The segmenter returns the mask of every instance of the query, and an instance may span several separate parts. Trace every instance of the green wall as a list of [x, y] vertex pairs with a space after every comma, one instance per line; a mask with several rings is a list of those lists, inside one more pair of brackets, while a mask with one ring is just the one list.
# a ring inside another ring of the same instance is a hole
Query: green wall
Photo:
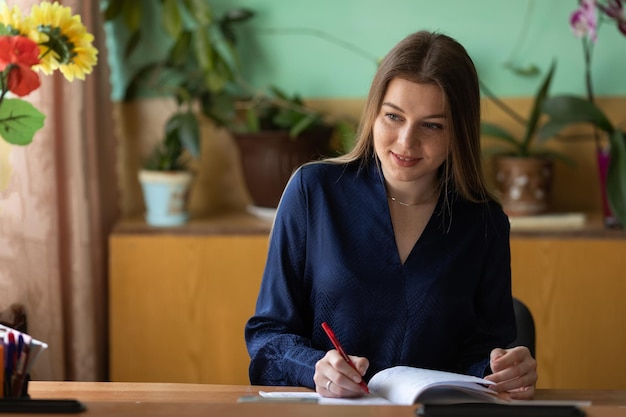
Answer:
[[[521, 67], [536, 65], [544, 72], [554, 57], [559, 62], [551, 92], [584, 94], [582, 41], [574, 37], [569, 26], [569, 15], [577, 6], [577, 0], [305, 0], [210, 0], [217, 16], [230, 7], [241, 6], [252, 9], [258, 14], [238, 30], [245, 76], [258, 87], [274, 84], [288, 92], [312, 98], [356, 98], [366, 96], [378, 60], [398, 41], [411, 32], [422, 29], [436, 30], [452, 36], [464, 44], [475, 62], [482, 80], [497, 94], [504, 97], [532, 96], [540, 83], [540, 76], [523, 77], [507, 69], [504, 63], [511, 62]], [[593, 71], [594, 86], [597, 95], [626, 95], [626, 38], [619, 33], [612, 21], [600, 26], [598, 41], [594, 50]], [[108, 40], [112, 52], [111, 61], [114, 99], [119, 99], [125, 62], [119, 58], [112, 41]], [[350, 44], [364, 53], [357, 53], [341, 47], [323, 36], [329, 36]]]

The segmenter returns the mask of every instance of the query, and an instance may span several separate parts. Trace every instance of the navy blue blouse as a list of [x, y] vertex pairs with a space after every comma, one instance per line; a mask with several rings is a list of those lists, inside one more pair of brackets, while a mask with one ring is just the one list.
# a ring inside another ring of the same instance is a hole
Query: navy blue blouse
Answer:
[[251, 384], [302, 386], [314, 388], [314, 366], [333, 346], [321, 327], [322, 322], [327, 321], [348, 354], [368, 357], [370, 364], [365, 380], [384, 368], [402, 365], [444, 370], [481, 376], [487, 372], [490, 351], [496, 347], [505, 347], [515, 338], [516, 330], [511, 296], [509, 226], [507, 217], [497, 203], [470, 203], [450, 192], [448, 205], [444, 204], [443, 193], [425, 229], [403, 265], [399, 259], [382, 174], [374, 162], [360, 170], [357, 164], [335, 164], [320, 162], [300, 167], [287, 186], [280, 203], [270, 237], [269, 252], [254, 316], [246, 324], [245, 337], [251, 360], [249, 372]]

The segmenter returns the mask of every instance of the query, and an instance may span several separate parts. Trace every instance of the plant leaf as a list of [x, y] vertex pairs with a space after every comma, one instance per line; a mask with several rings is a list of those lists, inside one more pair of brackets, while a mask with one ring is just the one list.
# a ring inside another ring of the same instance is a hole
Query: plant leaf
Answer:
[[173, 65], [178, 66], [182, 66], [188, 62], [191, 51], [191, 32], [187, 31], [182, 31], [176, 39], [175, 43], [170, 51], [169, 59]]
[[296, 123], [291, 128], [289, 132], [289, 136], [293, 139], [298, 137], [301, 133], [305, 131], [314, 125], [320, 120], [320, 116], [318, 114], [312, 113], [303, 118]]
[[495, 124], [487, 122], [481, 122], [481, 135], [495, 138], [506, 141], [508, 143], [512, 144], [515, 148], [519, 148], [519, 144], [517, 139], [508, 131]]
[[165, 126], [166, 136], [165, 143], [168, 148], [175, 148], [177, 145], [186, 149], [195, 158], [199, 157], [199, 128], [197, 119], [193, 113], [189, 112], [177, 112], [169, 118]]
[[123, 19], [130, 32], [135, 32], [140, 30], [142, 18], [142, 6], [140, 1], [124, 1], [122, 15], [123, 13]]
[[163, 10], [162, 15], [163, 21], [163, 25], [168, 35], [175, 39], [179, 36], [183, 29], [182, 19], [180, 10], [178, 6], [178, 0], [164, 0], [163, 5]]
[[105, 21], [113, 20], [122, 13], [123, 8], [125, 0], [109, 0], [106, 8], [104, 11], [104, 17]]
[[260, 125], [259, 116], [257, 112], [254, 108], [248, 108], [245, 113], [246, 127], [247, 131], [252, 133], [256, 133], [260, 131]]
[[21, 99], [16, 98], [12, 99], [5, 98], [0, 107], [0, 136], [7, 142], [16, 145], [26, 145], [32, 142], [33, 137], [36, 132], [44, 126], [45, 115], [42, 113], [30, 103]]
[[613, 212], [622, 225], [626, 225], [626, 138], [623, 131], [616, 130], [609, 136], [610, 146], [610, 157], [606, 185], [608, 201]]
[[179, 140], [185, 149], [195, 158], [199, 158], [200, 154], [200, 133], [199, 124], [196, 116], [190, 112], [186, 112], [182, 113], [178, 113], [174, 116], [176, 119], [176, 127]]
[[530, 147], [530, 143], [536, 131], [539, 120], [543, 111], [543, 105], [548, 93], [550, 86], [556, 67], [556, 61], [553, 61], [549, 70], [535, 98], [531, 112], [528, 121], [522, 143], [524, 148], [527, 149]]
[[140, 42], [141, 38], [141, 34], [140, 30], [135, 30], [130, 33], [130, 36], [127, 44], [125, 48], [124, 55], [126, 59], [128, 59], [136, 49]]
[[562, 121], [566, 125], [576, 123], [590, 123], [602, 130], [610, 134], [616, 129], [600, 108], [588, 100], [580, 97], [569, 95], [559, 95], [546, 100], [543, 105], [544, 112], [553, 120]]

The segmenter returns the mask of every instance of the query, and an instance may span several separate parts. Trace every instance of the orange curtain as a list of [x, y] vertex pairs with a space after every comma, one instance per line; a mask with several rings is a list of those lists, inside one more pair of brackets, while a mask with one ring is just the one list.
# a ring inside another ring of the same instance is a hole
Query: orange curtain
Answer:
[[[36, 135], [32, 143], [26, 147], [10, 146], [0, 139], [0, 311], [17, 301], [26, 307], [29, 334], [50, 344], [49, 349], [40, 356], [33, 369], [32, 380], [107, 380], [107, 333], [107, 237], [118, 215], [112, 112], [109, 96], [109, 78], [103, 30], [98, 1], [66, 0], [59, 3], [71, 7], [74, 14], [80, 14], [83, 22], [95, 37], [94, 45], [99, 50], [98, 63], [86, 80], [69, 83], [58, 72], [51, 76], [42, 76], [42, 86], [27, 98], [46, 115], [45, 126]], [[26, 0], [9, 1], [9, 5], [17, 4], [25, 14], [36, 1]]]

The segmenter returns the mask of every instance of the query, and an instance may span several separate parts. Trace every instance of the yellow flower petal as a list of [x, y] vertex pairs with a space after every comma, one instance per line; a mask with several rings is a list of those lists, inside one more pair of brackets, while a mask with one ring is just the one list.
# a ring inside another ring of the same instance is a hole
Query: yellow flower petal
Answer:
[[97, 49], [92, 46], [93, 35], [87, 32], [86, 28], [83, 24], [79, 15], [72, 15], [70, 7], [63, 7], [55, 1], [54, 3], [44, 2], [38, 5], [33, 6], [31, 10], [31, 20], [46, 36], [44, 41], [40, 42], [41, 56], [42, 61], [38, 68], [47, 75], [58, 68], [70, 82], [75, 78], [84, 79], [84, 76], [92, 71], [92, 67], [97, 63]]

